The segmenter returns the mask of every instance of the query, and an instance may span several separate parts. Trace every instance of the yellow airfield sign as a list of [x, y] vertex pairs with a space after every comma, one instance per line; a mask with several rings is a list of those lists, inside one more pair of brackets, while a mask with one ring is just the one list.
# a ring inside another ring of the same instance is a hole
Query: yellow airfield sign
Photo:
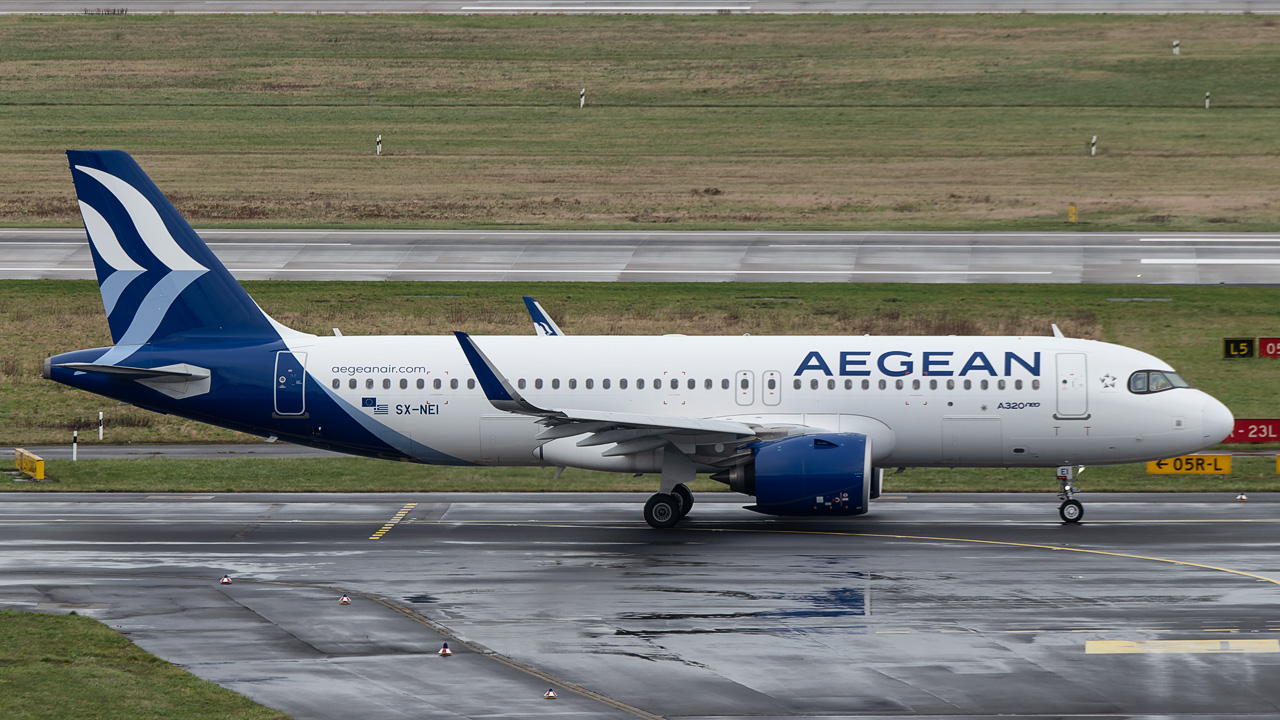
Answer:
[[1147, 472], [1151, 474], [1227, 474], [1231, 472], [1231, 464], [1232, 456], [1228, 454], [1220, 455], [1189, 455], [1147, 462]]

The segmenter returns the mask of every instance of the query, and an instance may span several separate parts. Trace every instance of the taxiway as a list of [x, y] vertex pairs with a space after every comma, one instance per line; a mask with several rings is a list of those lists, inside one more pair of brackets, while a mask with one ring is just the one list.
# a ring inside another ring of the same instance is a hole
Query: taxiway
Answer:
[[[876, 232], [742, 232], [322, 230], [223, 230], [198, 231], [235, 277], [241, 280], [382, 280], [761, 282], [1067, 283], [1275, 285], [1280, 267], [1280, 235], [1270, 234]], [[93, 279], [92, 255], [83, 229], [0, 229], [0, 279]]]
[[[1061, 525], [1051, 495], [887, 495], [866, 516], [844, 520], [782, 521], [744, 511], [738, 497], [703, 493], [686, 521], [672, 531], [653, 531], [640, 520], [640, 495], [158, 495], [7, 493], [0, 496], [0, 606], [92, 615], [125, 632], [145, 649], [298, 718], [517, 717], [1009, 717], [1082, 716], [1255, 718], [1280, 713], [1280, 630], [1277, 496], [1255, 496], [1246, 504], [1222, 496], [1086, 495], [1085, 523]], [[456, 655], [443, 660], [434, 653], [448, 640]], [[561, 693], [556, 703], [541, 699], [548, 686]]]

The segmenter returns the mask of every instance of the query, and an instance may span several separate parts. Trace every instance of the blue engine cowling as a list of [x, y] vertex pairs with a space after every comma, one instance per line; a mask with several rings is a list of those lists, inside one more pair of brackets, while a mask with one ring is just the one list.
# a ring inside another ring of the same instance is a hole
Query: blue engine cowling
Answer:
[[767, 514], [793, 516], [855, 515], [867, 513], [873, 481], [870, 442], [867, 436], [859, 433], [822, 433], [796, 436], [760, 443], [752, 447], [754, 458], [744, 469], [742, 490], [756, 496], [757, 504], [748, 508]]

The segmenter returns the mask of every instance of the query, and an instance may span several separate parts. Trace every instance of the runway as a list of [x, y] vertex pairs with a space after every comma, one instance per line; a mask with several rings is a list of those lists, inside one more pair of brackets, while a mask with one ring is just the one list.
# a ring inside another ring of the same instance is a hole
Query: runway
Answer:
[[[1065, 283], [1273, 285], [1280, 270], [1280, 234], [869, 232], [739, 232], [327, 230], [228, 230], [199, 231], [238, 280], [399, 280], [720, 282], [724, 281]], [[94, 277], [90, 250], [82, 229], [0, 229], [0, 279], [65, 279]]]
[[127, 10], [128, 14], [305, 13], [363, 14], [380, 13], [501, 14], [549, 13], [558, 14], [679, 14], [804, 13], [848, 14], [863, 13], [1182, 13], [1274, 13], [1280, 11], [1280, 2], [1273, 0], [766, 0], [139, 0], [108, 4], [88, 4], [64, 0], [0, 0], [0, 14], [61, 13], [77, 14], [105, 10]]
[[[517, 717], [827, 718], [1256, 717], [1280, 714], [1280, 686], [1273, 682], [1280, 660], [1280, 556], [1276, 554], [1277, 495], [1235, 504], [1230, 496], [1086, 495], [1087, 518], [1080, 526], [1061, 525], [1050, 495], [889, 495], [867, 516], [841, 521], [780, 521], [743, 511], [736, 497], [701, 495], [687, 521], [672, 531], [651, 531], [640, 518], [641, 495], [154, 495], [7, 493], [0, 496], [0, 606], [90, 614], [118, 628], [147, 650], [298, 718]], [[434, 653], [447, 640], [456, 655], [444, 660]], [[548, 686], [561, 694], [555, 703], [541, 699]]]

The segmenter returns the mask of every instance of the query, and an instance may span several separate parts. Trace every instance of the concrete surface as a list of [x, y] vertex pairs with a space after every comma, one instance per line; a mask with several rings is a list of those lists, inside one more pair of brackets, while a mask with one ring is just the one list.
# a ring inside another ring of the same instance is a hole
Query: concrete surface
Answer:
[[[1280, 651], [1248, 652], [1280, 638], [1280, 561], [1276, 542], [1278, 495], [1266, 494], [1238, 504], [1233, 496], [1085, 495], [1086, 521], [1077, 527], [1058, 523], [1055, 499], [1047, 495], [888, 495], [866, 516], [844, 520], [785, 521], [747, 513], [736, 496], [701, 496], [685, 523], [670, 531], [653, 531], [641, 521], [642, 495], [127, 495], [16, 493], [0, 495], [0, 606], [91, 614], [128, 633], [140, 646], [298, 718], [511, 717], [1074, 717], [1255, 718], [1280, 714]], [[1210, 652], [1092, 654], [1087, 643], [1210, 640]], [[412, 502], [406, 517], [375, 541], [369, 538]], [[446, 660], [433, 654], [447, 638], [457, 654]], [[541, 698], [551, 685], [561, 693], [554, 704]], [[352, 606], [336, 603], [342, 591], [353, 595]]]
[[[982, 282], [1169, 284], [1276, 284], [1280, 261], [1280, 234], [864, 232], [650, 232], [276, 230], [202, 230], [201, 235], [237, 279], [339, 280], [640, 281]], [[0, 229], [0, 278], [93, 278], [91, 254], [83, 230]]]

